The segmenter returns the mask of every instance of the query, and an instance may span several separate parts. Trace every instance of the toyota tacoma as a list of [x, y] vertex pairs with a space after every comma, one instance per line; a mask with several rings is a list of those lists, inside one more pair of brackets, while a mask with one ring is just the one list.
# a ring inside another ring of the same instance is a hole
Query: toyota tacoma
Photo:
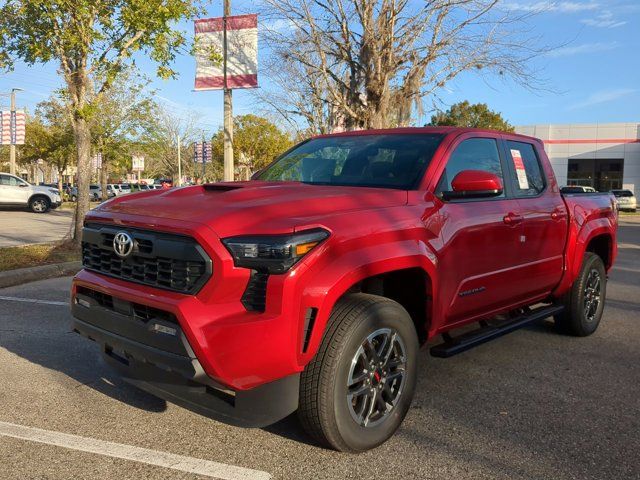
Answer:
[[213, 418], [238, 426], [263, 427], [297, 411], [303, 426], [319, 444], [342, 451], [360, 452], [382, 444], [398, 429], [410, 406], [417, 381], [419, 348], [427, 345], [432, 356], [447, 358], [534, 322], [552, 317], [559, 331], [583, 337], [596, 331], [604, 309], [607, 275], [616, 257], [617, 208], [612, 194], [562, 195], [540, 140], [520, 135], [472, 129], [427, 127], [340, 133], [312, 138], [288, 150], [250, 181], [208, 184], [115, 197], [87, 215], [82, 238], [83, 267], [72, 283], [73, 330], [98, 343], [106, 360], [130, 383], [157, 396]]

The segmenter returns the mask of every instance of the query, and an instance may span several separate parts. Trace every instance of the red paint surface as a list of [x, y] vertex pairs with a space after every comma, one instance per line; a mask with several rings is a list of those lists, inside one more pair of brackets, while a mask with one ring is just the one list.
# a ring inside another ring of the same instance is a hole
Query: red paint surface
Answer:
[[[331, 310], [337, 300], [357, 282], [378, 274], [408, 268], [422, 269], [430, 283], [427, 331], [430, 337], [458, 326], [564, 293], [576, 278], [586, 246], [595, 235], [608, 235], [612, 240], [611, 258], [615, 260], [617, 216], [613, 198], [605, 195], [562, 197], [540, 141], [524, 136], [469, 129], [445, 128], [425, 128], [343, 133], [339, 135], [367, 135], [373, 133], [446, 133], [417, 190], [407, 191], [371, 188], [308, 185], [294, 182], [274, 183], [256, 181], [225, 184], [233, 189], [208, 189], [204, 186], [145, 192], [114, 198], [89, 213], [87, 220], [192, 235], [213, 259], [213, 277], [196, 296], [168, 292], [83, 271], [76, 276], [73, 286], [83, 285], [118, 297], [175, 313], [205, 371], [216, 380], [237, 389], [246, 389], [301, 371], [317, 351]], [[444, 202], [433, 194], [449, 156], [458, 143], [474, 136], [534, 143], [547, 178], [547, 189], [534, 198], [498, 198], [459, 202]], [[236, 266], [220, 239], [241, 234], [268, 234], [287, 233], [321, 226], [332, 234], [285, 275], [272, 275], [268, 281], [266, 312], [246, 312], [240, 301], [251, 271]], [[302, 354], [304, 315], [309, 306], [319, 309], [307, 352]], [[478, 288], [478, 294], [459, 295]]]
[[544, 144], [621, 144], [640, 143], [640, 139], [555, 139], [551, 140], [544, 140]]
[[[227, 75], [227, 84], [228, 88], [253, 88], [258, 86], [258, 78], [257, 74], [245, 74], [241, 75]], [[195, 88], [200, 90], [205, 89], [220, 89], [224, 87], [224, 75], [218, 75], [220, 76], [202, 77], [196, 77], [195, 82]]]
[[[247, 15], [242, 15], [226, 17], [227, 30], [236, 30], [253, 28], [257, 28], [257, 15], [253, 14], [249, 14]], [[194, 21], [195, 33], [200, 33], [219, 32], [224, 30], [224, 17], [214, 17], [216, 18], [200, 19]]]

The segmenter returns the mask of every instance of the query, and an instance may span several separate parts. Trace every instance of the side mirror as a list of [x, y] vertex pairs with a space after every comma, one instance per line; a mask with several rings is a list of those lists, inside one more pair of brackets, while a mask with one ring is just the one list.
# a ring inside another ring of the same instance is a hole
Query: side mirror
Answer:
[[441, 194], [445, 200], [471, 198], [487, 198], [499, 196], [503, 193], [503, 185], [501, 179], [496, 175], [489, 172], [477, 170], [465, 170], [458, 173], [451, 182], [452, 191], [446, 191]]
[[18, 186], [22, 188], [24, 188], [28, 187], [28, 185], [23, 183], [19, 183]]

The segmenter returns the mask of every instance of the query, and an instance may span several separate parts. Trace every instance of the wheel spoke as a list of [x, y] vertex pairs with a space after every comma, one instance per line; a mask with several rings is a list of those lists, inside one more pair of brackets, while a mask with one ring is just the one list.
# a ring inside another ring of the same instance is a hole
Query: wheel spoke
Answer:
[[388, 343], [389, 343], [386, 353], [382, 352], [381, 352], [383, 356], [383, 364], [386, 365], [389, 361], [394, 350], [394, 346], [396, 341], [397, 334], [394, 332], [391, 336], [391, 337]]
[[363, 385], [349, 392], [348, 396], [351, 401], [360, 397], [366, 394], [370, 391], [370, 387], [365, 385]]
[[369, 406], [368, 407], [366, 416], [364, 418], [364, 425], [365, 427], [369, 424], [370, 418], [374, 411], [377, 401], [377, 391], [373, 390], [371, 394], [367, 397], [369, 402]]
[[373, 338], [368, 338], [366, 343], [368, 352], [368, 359], [377, 364], [380, 360], [379, 356], [374, 344], [373, 343]]
[[351, 378], [348, 383], [348, 387], [351, 387], [358, 384], [362, 383], [368, 377], [367, 373], [363, 371], [363, 372], [354, 377]]

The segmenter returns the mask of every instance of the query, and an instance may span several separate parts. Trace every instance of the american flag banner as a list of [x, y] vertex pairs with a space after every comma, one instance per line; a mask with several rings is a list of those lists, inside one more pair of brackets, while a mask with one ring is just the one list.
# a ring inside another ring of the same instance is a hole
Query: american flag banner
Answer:
[[223, 66], [221, 59], [224, 49], [224, 30], [226, 22], [227, 38], [227, 75], [226, 86], [231, 89], [242, 88], [254, 88], [258, 86], [258, 64], [257, 55], [258, 47], [257, 14], [232, 16], [222, 17], [195, 20], [195, 43], [196, 69], [195, 90], [210, 90], [223, 89], [225, 85]]
[[8, 145], [12, 144], [17, 145], [22, 145], [25, 141], [25, 127], [26, 119], [25, 112], [21, 110], [16, 111], [1, 111], [0, 132], [0, 144], [4, 145]]

